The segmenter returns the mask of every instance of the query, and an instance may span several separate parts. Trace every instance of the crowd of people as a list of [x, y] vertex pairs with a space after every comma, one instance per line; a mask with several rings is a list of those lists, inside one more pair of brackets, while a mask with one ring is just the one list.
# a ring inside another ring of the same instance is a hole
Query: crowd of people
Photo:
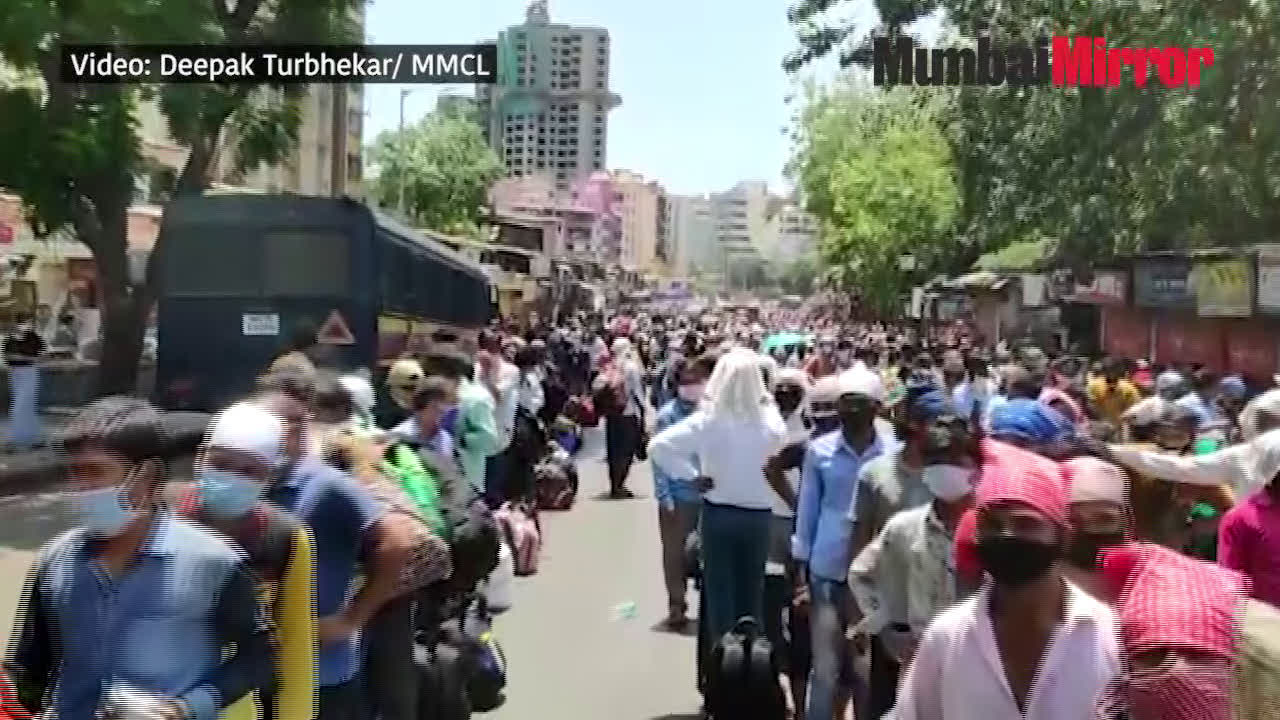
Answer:
[[[989, 348], [961, 332], [815, 321], [804, 327], [774, 327], [733, 317], [639, 314], [610, 318], [579, 316], [522, 331], [495, 324], [472, 339], [439, 332], [428, 350], [395, 360], [376, 384], [370, 372], [318, 368], [305, 337], [267, 367], [252, 393], [214, 416], [196, 457], [193, 483], [173, 482], [168, 466], [177, 456], [163, 413], [136, 398], [95, 400], [73, 420], [64, 440], [81, 525], [47, 544], [32, 569], [0, 689], [0, 717], [365, 719], [447, 718], [425, 671], [446, 620], [479, 607], [502, 553], [523, 542], [486, 531], [499, 514], [536, 514], [551, 477], [542, 463], [573, 453], [585, 429], [602, 422], [610, 499], [635, 500], [630, 474], [637, 461], [652, 465], [669, 629], [689, 626], [689, 580], [699, 578], [698, 654], [705, 659], [747, 616], [759, 622], [772, 647], [776, 683], [791, 718], [918, 720], [1220, 720], [1276, 717], [1280, 696], [1280, 393], [1205, 369], [1054, 355], [1028, 342]], [[706, 692], [716, 667], [700, 662], [699, 688]]]
[[[398, 358], [376, 388], [368, 370], [353, 372], [324, 367], [309, 350], [315, 334], [302, 332], [258, 377], [253, 392], [212, 416], [196, 455], [191, 483], [171, 476], [170, 465], [185, 454], [172, 416], [134, 397], [105, 397], [82, 408], [58, 441], [67, 459], [78, 526], [46, 544], [33, 565], [0, 682], [0, 717], [157, 719], [161, 718], [402, 719], [465, 717], [482, 671], [497, 679], [486, 695], [495, 695], [506, 678], [500, 651], [485, 653], [493, 641], [488, 626], [493, 577], [512, 545], [503, 522], [519, 512], [537, 516], [533, 468], [540, 460], [568, 455], [554, 439], [557, 418], [568, 399], [560, 369], [575, 372], [557, 347], [493, 329], [469, 345], [450, 333], [437, 333], [428, 351]], [[439, 647], [450, 642], [479, 655], [444, 668]], [[469, 696], [446, 710], [444, 694]], [[433, 687], [432, 672], [457, 676]]]
[[671, 624], [684, 623], [686, 556], [674, 550], [691, 527], [699, 534], [705, 608], [704, 653], [743, 616], [761, 617], [784, 663], [778, 681], [793, 717], [937, 720], [1002, 718], [1176, 720], [1276, 717], [1280, 703], [1280, 546], [1280, 391], [1202, 367], [1156, 366], [1141, 360], [1053, 355], [1027, 341], [989, 348], [957, 327], [921, 334], [913, 328], [852, 324], [781, 328], [723, 318], [668, 322], [667, 360], [655, 372], [659, 422], [649, 450], [654, 468]]

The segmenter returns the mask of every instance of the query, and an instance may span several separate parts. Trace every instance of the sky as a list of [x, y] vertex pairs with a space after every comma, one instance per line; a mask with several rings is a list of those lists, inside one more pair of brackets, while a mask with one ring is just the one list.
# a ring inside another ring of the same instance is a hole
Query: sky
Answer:
[[[781, 68], [782, 57], [797, 46], [786, 18], [786, 0], [549, 0], [551, 22], [604, 27], [610, 31], [612, 50], [610, 86], [623, 102], [610, 115], [606, 164], [612, 169], [629, 168], [661, 183], [670, 193], [695, 194], [724, 191], [740, 180], [766, 180], [775, 192], [788, 190], [782, 172], [791, 148], [785, 132], [794, 108], [786, 99], [799, 90], [799, 79], [790, 78]], [[372, 0], [366, 15], [367, 42], [382, 44], [465, 44], [496, 37], [498, 31], [523, 22], [527, 0]], [[471, 95], [471, 86], [368, 84], [366, 88], [365, 142], [399, 123], [400, 88], [413, 89], [405, 101], [405, 120], [410, 123], [431, 111], [440, 91]], [[806, 72], [820, 81], [831, 81], [837, 72], [833, 58]], [[851, 13], [858, 18], [875, 17], [867, 0], [858, 0]]]

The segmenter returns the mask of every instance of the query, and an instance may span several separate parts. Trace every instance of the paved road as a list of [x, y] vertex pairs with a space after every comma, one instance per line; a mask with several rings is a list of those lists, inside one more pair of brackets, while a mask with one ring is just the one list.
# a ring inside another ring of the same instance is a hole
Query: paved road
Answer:
[[[505, 705], [484, 716], [496, 720], [529, 720], [537, 717], [564, 720], [696, 720], [701, 699], [694, 688], [694, 639], [654, 630], [666, 606], [661, 578], [656, 514], [648, 465], [636, 465], [630, 485], [643, 497], [623, 502], [600, 499], [607, 486], [603, 463], [585, 458], [579, 463], [583, 486], [579, 501], [570, 512], [544, 514], [545, 544], [538, 575], [517, 579], [514, 607], [496, 620], [496, 631], [508, 657], [511, 674]], [[70, 519], [65, 493], [26, 493], [0, 498], [0, 638], [7, 638], [26, 570], [39, 546], [66, 526]], [[617, 617], [615, 607], [633, 601], [637, 609], [632, 619]]]

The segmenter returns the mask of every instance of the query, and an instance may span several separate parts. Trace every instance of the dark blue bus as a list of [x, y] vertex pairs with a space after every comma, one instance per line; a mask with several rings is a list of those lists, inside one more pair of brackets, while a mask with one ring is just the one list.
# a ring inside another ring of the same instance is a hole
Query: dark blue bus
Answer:
[[493, 313], [494, 290], [482, 266], [351, 199], [269, 195], [228, 194], [179, 199], [167, 209], [162, 227], [161, 288], [157, 317], [156, 403], [170, 409], [215, 410], [244, 395], [299, 327], [315, 326], [323, 363], [341, 368], [383, 368], [404, 351], [423, 348], [433, 333], [446, 328], [465, 340], [486, 324]]

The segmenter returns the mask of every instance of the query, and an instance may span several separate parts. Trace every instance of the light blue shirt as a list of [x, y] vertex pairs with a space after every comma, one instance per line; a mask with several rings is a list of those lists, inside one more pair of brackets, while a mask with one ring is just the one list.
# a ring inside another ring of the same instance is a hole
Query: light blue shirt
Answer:
[[1191, 392], [1178, 399], [1175, 403], [1191, 411], [1197, 418], [1198, 423], [1197, 430], [1203, 431], [1225, 423], [1227, 419], [1221, 412], [1215, 403], [1205, 401], [1197, 392]]
[[883, 452], [883, 439], [876, 433], [871, 445], [860, 455], [848, 445], [841, 429], [837, 430], [809, 441], [803, 463], [795, 533], [792, 539], [792, 554], [796, 560], [807, 563], [811, 577], [845, 583], [851, 559], [854, 522], [850, 520], [858, 478], [862, 466]]
[[[681, 503], [701, 503], [701, 494], [693, 483], [673, 477], [665, 472], [655, 463], [651, 463], [655, 489], [655, 498], [661, 505], [665, 505], [670, 501]], [[698, 409], [695, 403], [687, 403], [677, 398], [668, 402], [658, 411], [655, 422], [654, 435], [660, 433], [667, 428], [680, 422]]]
[[[223, 602], [241, 602], [245, 607], [233, 607], [245, 622], [261, 622], [264, 649], [267, 629], [254, 600], [252, 579], [241, 553], [212, 533], [166, 514], [158, 516], [134, 563], [124, 574], [112, 577], [93, 554], [97, 542], [79, 528], [62, 535], [46, 548], [35, 583], [39, 607], [27, 611], [44, 613], [57, 637], [44, 639], [57, 648], [31, 647], [32, 652], [55, 650], [57, 667], [51, 707], [65, 720], [91, 720], [112, 681], [183, 700], [195, 720], [214, 720], [220, 708], [255, 686], [248, 665], [220, 669], [223, 648], [219, 644], [221, 615], [228, 611]], [[236, 697], [223, 697], [220, 688], [235, 687]], [[268, 668], [266, 657], [252, 658], [251, 662]], [[24, 653], [20, 650], [16, 659], [22, 665]]]

